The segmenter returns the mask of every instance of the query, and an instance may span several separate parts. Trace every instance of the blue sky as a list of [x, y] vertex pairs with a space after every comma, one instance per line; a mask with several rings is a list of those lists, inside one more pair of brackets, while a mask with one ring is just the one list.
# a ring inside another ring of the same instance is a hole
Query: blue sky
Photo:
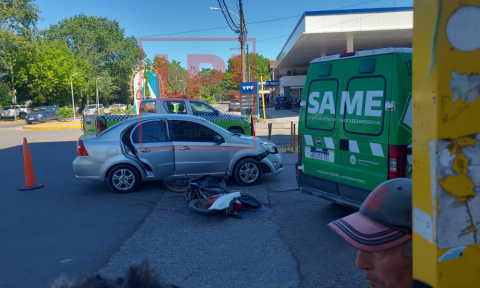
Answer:
[[[236, 34], [228, 27], [219, 29], [177, 34], [174, 33], [228, 26], [220, 11], [211, 11], [208, 7], [218, 7], [218, 2], [214, 0], [188, 0], [182, 1], [148, 0], [135, 1], [129, 0], [84, 0], [80, 1], [62, 0], [36, 0], [35, 3], [39, 5], [41, 12], [41, 17], [45, 19], [39, 23], [38, 28], [47, 28], [61, 20], [82, 13], [99, 17], [106, 17], [111, 20], [117, 20], [124, 29], [127, 36], [140, 37], [158, 35], [163, 38], [236, 38]], [[336, 1], [328, 0], [276, 0], [244, 0], [244, 11], [249, 38], [255, 38], [257, 42], [256, 52], [274, 61], [300, 18], [303, 12], [338, 9], [393, 7], [393, 0], [340, 0]], [[165, 42], [148, 42], [143, 45], [149, 59], [156, 54], [168, 54], [169, 60], [174, 59], [182, 62], [187, 60], [187, 54], [215, 54], [226, 61], [232, 54], [236, 54], [240, 52], [229, 48], [239, 48], [238, 41], [226, 42], [211, 41], [189, 42], [169, 41]], [[396, 0], [396, 7], [413, 6], [413, 0]], [[236, 0], [225, 0], [230, 10], [237, 13]], [[294, 17], [286, 19], [255, 24], [247, 23], [281, 18]]]

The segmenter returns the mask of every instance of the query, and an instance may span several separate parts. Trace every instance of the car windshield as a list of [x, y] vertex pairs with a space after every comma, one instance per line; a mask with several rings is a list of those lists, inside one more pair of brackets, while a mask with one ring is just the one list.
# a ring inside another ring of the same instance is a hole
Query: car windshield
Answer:
[[236, 104], [241, 103], [238, 101], [231, 101], [231, 103]]
[[37, 107], [33, 109], [33, 112], [39, 112], [46, 111], [46, 107]]
[[90, 105], [86, 108], [89, 109], [96, 109], [96, 105]]

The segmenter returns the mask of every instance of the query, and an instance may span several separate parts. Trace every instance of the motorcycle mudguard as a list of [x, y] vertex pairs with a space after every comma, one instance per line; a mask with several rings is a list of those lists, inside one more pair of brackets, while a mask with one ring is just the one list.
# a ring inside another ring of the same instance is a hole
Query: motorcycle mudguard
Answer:
[[209, 210], [223, 210], [228, 208], [232, 200], [236, 198], [241, 196], [240, 192], [235, 192], [233, 193], [225, 194], [225, 195], [218, 197], [216, 201], [209, 207]]
[[210, 200], [205, 204], [211, 205], [219, 198], [221, 197], [217, 197], [215, 198]]

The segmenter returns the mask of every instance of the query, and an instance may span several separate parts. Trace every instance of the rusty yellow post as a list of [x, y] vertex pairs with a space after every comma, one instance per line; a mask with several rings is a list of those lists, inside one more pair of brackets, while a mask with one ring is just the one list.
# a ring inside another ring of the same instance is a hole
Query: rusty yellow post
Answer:
[[427, 284], [432, 287], [480, 287], [480, 98], [480, 0], [414, 0], [413, 62], [413, 217], [413, 274], [415, 280]]

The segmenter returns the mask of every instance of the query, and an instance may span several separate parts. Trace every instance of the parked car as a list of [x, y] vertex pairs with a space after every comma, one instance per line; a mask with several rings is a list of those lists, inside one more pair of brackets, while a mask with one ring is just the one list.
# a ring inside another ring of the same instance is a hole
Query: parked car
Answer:
[[[182, 98], [161, 98], [159, 99], [146, 99], [141, 102], [141, 117], [152, 114], [181, 114], [198, 116], [228, 130], [233, 133], [240, 134], [251, 135], [251, 125], [246, 117], [240, 115], [236, 115], [220, 112], [206, 102], [194, 99]], [[83, 117], [83, 128], [85, 134], [100, 132], [109, 127], [123, 120], [139, 116], [137, 115], [126, 115], [98, 116]]]
[[283, 96], [278, 96], [275, 101], [275, 110], [282, 108], [290, 109], [291, 107], [291, 103], [287, 97]]
[[98, 134], [83, 135], [79, 139], [77, 145], [77, 157], [73, 163], [73, 170], [77, 178], [106, 181], [112, 190], [120, 193], [133, 192], [142, 181], [150, 181], [163, 180], [172, 175], [177, 175], [184, 180], [185, 174], [190, 176], [209, 175], [215, 176], [232, 175], [241, 185], [253, 185], [259, 182], [263, 176], [274, 176], [283, 172], [283, 159], [274, 143], [245, 135], [235, 134], [202, 118], [188, 115], [181, 115], [163, 114], [143, 116], [141, 123], [138, 117], [128, 119], [109, 128]]
[[31, 124], [34, 122], [39, 122], [44, 123], [51, 120], [60, 120], [60, 117], [55, 113], [60, 109], [56, 106], [43, 106], [39, 107], [35, 107], [32, 112], [26, 115], [25, 120], [27, 124]]
[[110, 105], [110, 108], [113, 109], [119, 109], [126, 110], [126, 105], [122, 104], [114, 104]]
[[228, 107], [228, 111], [241, 111], [241, 104], [239, 100], [231, 100]]
[[97, 115], [97, 108], [98, 106], [100, 116], [101, 115], [110, 115], [111, 113], [109, 108], [105, 108], [102, 104], [99, 104], [97, 107], [97, 104], [93, 104], [88, 106], [83, 110], [83, 115]]
[[[4, 106], [0, 111], [0, 119], [3, 118], [13, 118], [15, 114], [14, 104], [9, 106]], [[16, 114], [18, 118], [23, 119], [24, 119], [27, 114], [31, 112], [31, 108], [27, 108], [29, 107], [25, 105], [16, 105]]]

